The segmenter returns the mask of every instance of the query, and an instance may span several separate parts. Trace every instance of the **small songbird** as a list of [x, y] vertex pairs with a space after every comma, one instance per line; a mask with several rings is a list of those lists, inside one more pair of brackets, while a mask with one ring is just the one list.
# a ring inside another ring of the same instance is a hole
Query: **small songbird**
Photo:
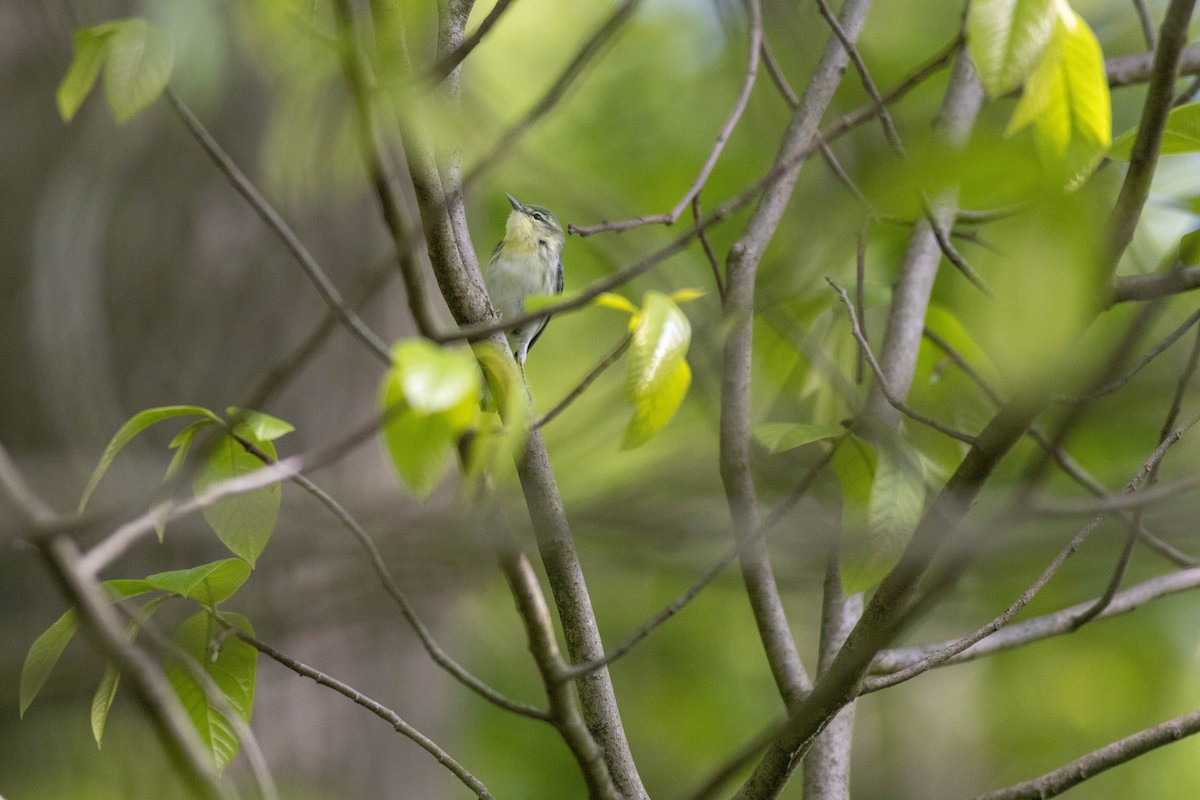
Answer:
[[[493, 306], [502, 320], [516, 317], [524, 313], [525, 298], [530, 295], [562, 294], [564, 286], [564, 272], [561, 255], [565, 239], [564, 230], [554, 214], [542, 207], [522, 204], [511, 195], [505, 193], [513, 209], [507, 220], [504, 238], [495, 248], [484, 272], [485, 284]], [[523, 375], [526, 356], [549, 322], [546, 318], [508, 329], [505, 334]]]

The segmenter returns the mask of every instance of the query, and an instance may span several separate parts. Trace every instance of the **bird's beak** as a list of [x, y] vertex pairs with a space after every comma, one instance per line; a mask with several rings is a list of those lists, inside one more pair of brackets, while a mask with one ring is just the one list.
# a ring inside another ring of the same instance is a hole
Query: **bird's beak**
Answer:
[[505, 195], [509, 201], [512, 206], [514, 210], [523, 211], [524, 206], [511, 195], [512, 194], [505, 193]]

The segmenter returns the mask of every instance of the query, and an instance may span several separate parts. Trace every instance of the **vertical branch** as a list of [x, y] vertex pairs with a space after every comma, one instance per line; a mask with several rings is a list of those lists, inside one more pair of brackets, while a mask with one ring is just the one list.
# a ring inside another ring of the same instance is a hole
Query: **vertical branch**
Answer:
[[1181, 53], [1187, 41], [1189, 24], [1196, 0], [1172, 0], [1167, 10], [1160, 32], [1158, 48], [1155, 52], [1153, 70], [1130, 158], [1129, 167], [1111, 218], [1107, 266], [1111, 275], [1131, 241], [1150, 189], [1151, 182], [1156, 166], [1167, 116], [1173, 105], [1176, 80], [1179, 73]]
[[[907, 396], [913, 377], [931, 291], [942, 255], [933, 224], [928, 219], [920, 219], [915, 226], [896, 282], [882, 350], [879, 359], [889, 389], [901, 400]], [[983, 93], [969, 58], [964, 51], [957, 58], [939, 118], [939, 124], [943, 138], [950, 146], [961, 147], [966, 143], [982, 103]], [[880, 383], [875, 383], [868, 402], [868, 411], [892, 425], [899, 424], [900, 413], [887, 399]], [[957, 194], [951, 189], [932, 202], [932, 215], [937, 224], [947, 227], [953, 222], [957, 206]]]
[[[725, 344], [720, 417], [720, 470], [735, 531], [741, 550], [740, 561], [743, 577], [773, 677], [785, 702], [791, 707], [803, 697], [810, 686], [788, 624], [764, 539], [755, 533], [759, 528], [757, 498], [750, 463], [751, 377], [755, 282], [758, 265], [783, 215], [804, 162], [800, 154], [809, 147], [848, 62], [848, 54], [836, 38], [830, 39], [809, 87], [792, 116], [775, 161], [777, 167], [786, 164], [769, 183], [741, 238], [732, 246], [727, 259], [724, 311], [730, 325]], [[841, 27], [851, 39], [856, 38], [865, 19], [870, 0], [848, 0], [842, 11]]]

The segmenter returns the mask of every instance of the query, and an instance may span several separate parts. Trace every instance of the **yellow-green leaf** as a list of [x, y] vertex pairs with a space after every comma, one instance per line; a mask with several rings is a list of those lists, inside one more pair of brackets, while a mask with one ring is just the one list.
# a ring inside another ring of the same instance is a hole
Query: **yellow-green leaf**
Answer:
[[259, 441], [273, 441], [295, 430], [293, 425], [279, 418], [258, 411], [229, 407], [226, 412], [230, 418], [237, 421], [235, 429], [240, 435], [248, 433], [250, 438]]
[[119, 28], [119, 23], [105, 23], [103, 24], [78, 30], [74, 33], [73, 40], [74, 55], [72, 62], [57, 90], [56, 101], [60, 115], [65, 122], [71, 121], [96, 82], [102, 64], [106, 55], [108, 39]]
[[114, 116], [119, 123], [126, 122], [158, 98], [168, 83], [174, 63], [174, 45], [168, 31], [140, 18], [133, 18], [119, 22], [107, 41], [107, 56], [104, 66], [104, 83], [106, 97]]
[[173, 593], [181, 597], [193, 599], [209, 607], [213, 607], [232, 596], [250, 576], [251, 568], [243, 559], [233, 558], [202, 565], [194, 568], [157, 573], [149, 576], [144, 580], [152, 587]]
[[969, 5], [967, 19], [968, 48], [981, 83], [991, 96], [999, 96], [1018, 88], [1029, 74], [1051, 37], [1056, 14], [1054, 0], [972, 0]]
[[592, 302], [595, 305], [625, 312], [635, 316], [640, 313], [640, 309], [625, 297], [612, 293], [605, 292], [597, 296]]
[[1081, 17], [1063, 3], [1055, 21], [1053, 35], [1037, 67], [1026, 83], [1025, 91], [1006, 129], [1009, 136], [1031, 125], [1038, 149], [1044, 160], [1061, 168], [1068, 179], [1074, 179], [1094, 166], [1111, 143], [1111, 101], [1101, 49], [1093, 33]]
[[627, 428], [623, 447], [627, 449], [639, 446], [661, 430], [672, 418], [690, 385], [691, 373], [685, 358], [690, 341], [691, 330], [689, 320], [667, 295], [654, 291], [646, 293], [630, 345], [626, 378], [626, 392], [634, 406], [634, 415]]
[[[401, 341], [393, 349], [394, 367], [385, 374], [380, 391], [380, 405], [384, 420], [381, 431], [385, 449], [402, 480], [416, 496], [425, 497], [437, 486], [445, 472], [448, 456], [461, 434], [474, 424], [480, 412], [481, 372], [470, 349], [444, 349], [424, 339]], [[507, 391], [503, 402], [512, 404], [514, 391]]]

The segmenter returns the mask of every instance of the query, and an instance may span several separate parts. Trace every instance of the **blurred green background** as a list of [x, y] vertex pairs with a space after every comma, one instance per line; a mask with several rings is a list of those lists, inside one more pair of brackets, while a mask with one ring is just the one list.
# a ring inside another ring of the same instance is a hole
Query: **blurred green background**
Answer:
[[[387, 267], [391, 247], [355, 153], [351, 112], [320, 2], [0, 2], [0, 439], [57, 509], [72, 509], [109, 436], [136, 410], [163, 404], [239, 405], [317, 324], [324, 306], [281, 246], [211, 164], [164, 102], [120, 128], [94, 96], [70, 126], [58, 119], [53, 94], [70, 61], [73, 28], [140, 13], [170, 28], [178, 48], [174, 87], [278, 208], [347, 295]], [[960, 798], [1035, 776], [1112, 740], [1197, 707], [1197, 597], [1182, 595], [1059, 639], [923, 677], [859, 703], [854, 772], [855, 800]], [[478, 253], [490, 253], [508, 211], [504, 191], [579, 225], [667, 211], [691, 184], [742, 84], [747, 36], [741, 5], [727, 0], [647, 0], [616, 41], [512, 151], [473, 184], [467, 201]], [[544, 431], [607, 642], [616, 642], [675, 596], [728, 547], [729, 523], [716, 462], [722, 323], [708, 263], [695, 246], [624, 289], [636, 301], [646, 289], [705, 288], [707, 296], [691, 304], [693, 386], [678, 416], [656, 440], [633, 452], [618, 449], [628, 413], [617, 366]], [[566, 748], [549, 727], [507, 716], [461, 688], [431, 664], [343, 530], [308, 497], [287, 487], [278, 531], [235, 604], [267, 642], [379, 699], [445, 747], [502, 798], [571, 798], [585, 795]], [[104, 664], [77, 641], [22, 722], [17, 716], [17, 679], [26, 647], [65, 607], [36, 554], [17, 540], [13, 511], [0, 503], [0, 795], [9, 800], [175, 797], [180, 793], [133, 702], [119, 696], [102, 752], [89, 737], [87, 709]], [[652, 797], [680, 797], [782, 710], [734, 569], [612, 669], [632, 748]], [[405, 496], [373, 441], [313, 476], [365, 523], [444, 648], [498, 688], [537, 703], [541, 692], [501, 575], [454, 508], [454, 476], [424, 504]], [[848, 412], [820, 364], [854, 359], [842, 315], [822, 277], [853, 282], [855, 243], [866, 212], [821, 161], [808, 164], [759, 275], [755, 421], [836, 420]], [[344, 699], [261, 658], [254, 726], [286, 798], [458, 798], [468, 792], [426, 754]], [[538, 98], [615, 4], [518, 0], [463, 68], [460, 112], [389, 83], [399, 107], [427, 121], [444, 150], [460, 142], [467, 171]], [[340, 329], [300, 374], [262, 408], [298, 426], [280, 445], [285, 455], [335, 442], [373, 414], [380, 366]], [[959, 635], [990, 619], [1028, 585], [1076, 527], [1061, 522], [997, 528], [990, 548], [951, 596], [904, 635], [911, 644]], [[1181, 344], [1087, 415], [1070, 443], [1073, 455], [1111, 487], [1120, 487], [1152, 449], [1187, 351]], [[771, 549], [803, 654], [815, 664], [824, 543], [840, 511], [836, 487], [827, 480], [772, 533]], [[879, 86], [890, 87], [954, 39], [962, 3], [906, 0], [873, 8], [860, 46]], [[527, 364], [536, 407], [546, 410], [624, 335], [626, 316], [595, 307], [555, 318]], [[746, 112], [701, 197], [707, 210], [757, 179], [771, 163], [789, 110], [761, 73]], [[1003, 203], [1038, 172], [1027, 141], [1000, 142], [1012, 99], [985, 108], [970, 159], [954, 164], [968, 206]], [[1187, 800], [1200, 795], [1200, 742], [1187, 740], [1088, 782], [1070, 797]], [[1155, 192], [1124, 271], [1151, 271], [1179, 234], [1194, 227], [1195, 161], [1164, 159]], [[1044, 289], [1029, 321], [989, 320], [962, 280], [947, 268], [934, 293], [1005, 370], [999, 342], [1018, 327], [1036, 344], [1049, 317], [1087, 281], [1075, 271]], [[871, 124], [835, 143], [844, 167], [881, 208], [912, 213], [912, 183]], [[652, 227], [567, 241], [566, 288], [579, 289], [665, 244], [678, 231]], [[801, 91], [828, 35], [813, 3], [765, 3], [768, 40], [792, 84]], [[1124, 534], [1107, 522], [1028, 610], [1035, 615], [1092, 597], [1105, 586]], [[112, 509], [149, 499], [166, 465], [171, 431], [152, 429], [123, 453], [97, 502]], [[225, 557], [200, 519], [174, 525], [162, 547], [143, 542], [104, 577], [132, 577]], [[1035, 275], [1046, 266], [1038, 244], [1085, 247], [1062, 233], [1109, 201], [1120, 171], [1112, 166], [1050, 226], [994, 233]], [[988, 417], [987, 401], [925, 353], [913, 402], [972, 431]], [[1129, 2], [1076, 2], [1110, 56], [1144, 49]], [[900, 130], [915, 151], [924, 148], [949, 74], [945, 69], [893, 108]], [[904, 226], [871, 226], [867, 278], [885, 297], [908, 238]], [[362, 310], [367, 322], [389, 340], [413, 334], [400, 282], [393, 278]], [[1194, 510], [1185, 496], [1153, 510], [1152, 529], [1179, 547], [1200, 553]], [[785, 495], [812, 456], [802, 453], [756, 460], [764, 503]], [[433, 3], [404, 1], [414, 61], [428, 62], [436, 29]], [[1071, 353], [1086, 366], [1135, 311], [1117, 308], [1089, 333], [1099, 349]], [[1135, 125], [1143, 91], [1130, 87], [1114, 94], [1114, 131]], [[506, 518], [533, 550], [518, 490], [504, 487]], [[860, 106], [867, 97], [850, 72], [828, 118]], [[1161, 336], [1196, 306], [1194, 296], [1170, 301], [1154, 327]], [[1167, 478], [1196, 463], [1200, 448], [1185, 439], [1165, 464]], [[742, 211], [710, 234], [721, 258], [749, 213]], [[1137, 553], [1126, 584], [1169, 569], [1152, 554]], [[918, 433], [932, 460], [951, 464], [961, 451]], [[1024, 445], [1005, 463], [1011, 476], [1033, 453]], [[874, 335], [882, 331], [884, 305], [868, 314]], [[984, 248], [965, 249], [987, 266]], [[247, 779], [243, 758], [229, 769]], [[1057, 476], [1053, 488], [1079, 494]]]

